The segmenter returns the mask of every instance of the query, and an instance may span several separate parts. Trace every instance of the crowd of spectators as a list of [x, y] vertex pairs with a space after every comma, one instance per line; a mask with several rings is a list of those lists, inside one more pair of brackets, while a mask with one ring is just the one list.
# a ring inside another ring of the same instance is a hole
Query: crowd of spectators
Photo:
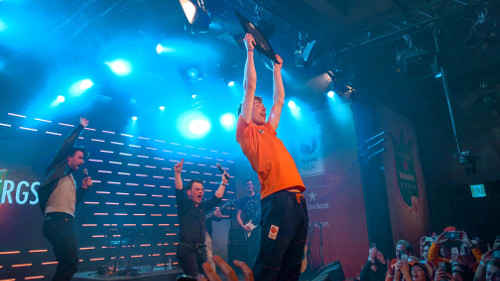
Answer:
[[400, 240], [395, 245], [396, 252], [394, 260], [385, 260], [383, 255], [373, 243], [369, 250], [368, 259], [360, 274], [360, 281], [477, 281], [500, 281], [500, 235], [496, 237], [494, 243], [485, 245], [478, 237], [470, 238], [465, 231], [459, 231], [453, 227], [447, 227], [441, 234], [420, 238], [420, 258], [415, 254], [414, 247], [408, 241]]

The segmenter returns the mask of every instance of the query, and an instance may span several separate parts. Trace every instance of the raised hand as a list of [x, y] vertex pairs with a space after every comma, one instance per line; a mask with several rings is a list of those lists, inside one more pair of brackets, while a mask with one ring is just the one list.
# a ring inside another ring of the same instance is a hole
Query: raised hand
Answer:
[[80, 117], [80, 123], [83, 127], [87, 127], [89, 122], [90, 121], [84, 118]]
[[176, 163], [174, 166], [174, 172], [177, 173], [181, 173], [184, 161], [184, 159], [182, 159], [181, 162]]
[[81, 184], [82, 189], [87, 189], [91, 187], [92, 185], [92, 181], [90, 176], [86, 177], [82, 180], [82, 186]]
[[221, 218], [222, 216], [221, 212], [219, 207], [215, 207], [214, 214], [213, 212], [214, 216], [216, 216], [217, 218]]
[[248, 52], [249, 51], [253, 51], [256, 44], [256, 43], [253, 37], [250, 33], [246, 33], [244, 39], [243, 39], [245, 46]]
[[[216, 255], [212, 257], [217, 267], [219, 267], [226, 277], [227, 281], [238, 281], [238, 278], [235, 272], [223, 259]], [[221, 281], [221, 279], [207, 261], [203, 265], [203, 269], [207, 277], [200, 275], [197, 278], [198, 281]], [[234, 260], [233, 264], [242, 270], [244, 277], [244, 281], [252, 281], [254, 280], [252, 271], [245, 263], [240, 261]]]
[[224, 171], [223, 176], [222, 174], [222, 179], [221, 183], [224, 185], [228, 185], [227, 184], [229, 180], [230, 176], [227, 172], [228, 171]]
[[276, 63], [275, 61], [274, 66], [274, 70], [281, 70], [283, 64], [283, 60], [277, 53], [276, 55], [276, 59], [278, 62]]

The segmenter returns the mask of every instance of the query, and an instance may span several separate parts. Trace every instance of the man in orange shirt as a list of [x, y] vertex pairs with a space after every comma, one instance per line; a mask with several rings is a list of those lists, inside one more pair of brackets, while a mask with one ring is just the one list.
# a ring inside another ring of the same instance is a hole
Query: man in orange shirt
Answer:
[[254, 169], [258, 174], [261, 187], [261, 237], [260, 250], [253, 271], [256, 280], [298, 280], [307, 235], [308, 221], [307, 208], [304, 196], [302, 194], [305, 188], [294, 161], [282, 142], [276, 136], [285, 94], [281, 75], [282, 59], [277, 54], [273, 69], [274, 85], [273, 104], [269, 118], [266, 123], [266, 109], [262, 102], [262, 98], [255, 95], [257, 79], [253, 56], [255, 41], [251, 34], [246, 34], [244, 40], [247, 51], [247, 57], [244, 76], [244, 98], [239, 110], [241, 114], [238, 119], [236, 139]]

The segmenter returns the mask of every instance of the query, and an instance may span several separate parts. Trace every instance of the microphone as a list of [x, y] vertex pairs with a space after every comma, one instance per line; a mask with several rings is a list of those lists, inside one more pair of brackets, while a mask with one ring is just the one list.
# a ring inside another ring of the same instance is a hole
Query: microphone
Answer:
[[86, 179], [87, 176], [88, 177], [89, 177], [88, 170], [89, 169], [85, 168], [83, 169], [83, 173]]
[[[219, 170], [222, 174], [224, 174], [224, 170], [223, 169], [219, 163], [216, 163], [216, 165]], [[230, 179], [228, 175], [226, 173], [225, 177], [228, 181]]]

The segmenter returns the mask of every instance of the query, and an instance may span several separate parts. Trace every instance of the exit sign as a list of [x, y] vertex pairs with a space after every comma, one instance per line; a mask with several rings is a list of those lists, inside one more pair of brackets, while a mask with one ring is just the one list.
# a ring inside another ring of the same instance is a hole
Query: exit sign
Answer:
[[486, 193], [485, 191], [484, 184], [478, 184], [474, 185], [470, 185], [472, 196], [473, 197], [486, 197]]

